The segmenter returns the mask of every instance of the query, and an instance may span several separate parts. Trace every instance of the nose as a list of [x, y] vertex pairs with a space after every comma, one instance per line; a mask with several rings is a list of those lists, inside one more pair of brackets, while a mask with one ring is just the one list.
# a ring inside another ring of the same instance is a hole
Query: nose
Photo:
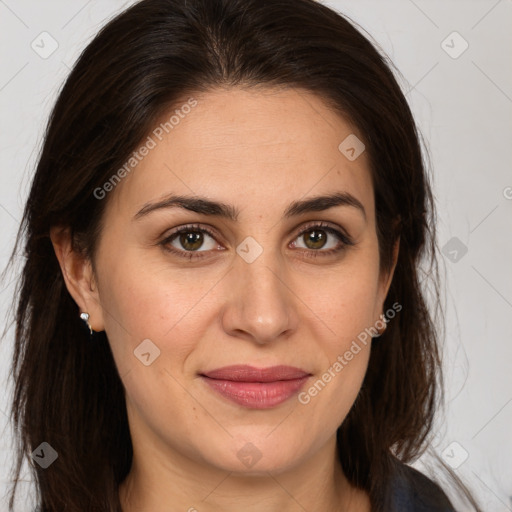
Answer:
[[281, 338], [289, 337], [296, 329], [298, 324], [297, 299], [294, 295], [288, 274], [282, 261], [271, 250], [264, 250], [256, 260], [249, 263], [241, 257], [237, 257], [234, 263], [234, 268], [228, 273], [227, 292], [227, 300], [222, 313], [222, 324], [225, 332], [232, 336], [245, 338], [260, 345], [265, 345]]

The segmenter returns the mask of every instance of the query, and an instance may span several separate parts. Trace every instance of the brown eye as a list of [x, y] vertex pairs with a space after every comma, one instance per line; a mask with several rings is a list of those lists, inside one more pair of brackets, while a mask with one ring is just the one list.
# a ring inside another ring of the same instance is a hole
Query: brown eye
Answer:
[[[220, 247], [216, 240], [214, 234], [204, 227], [188, 226], [182, 226], [169, 235], [160, 243], [165, 249], [178, 255], [182, 255], [188, 257], [202, 257], [206, 253]], [[197, 252], [197, 256], [193, 255]]]
[[307, 232], [302, 235], [305, 245], [310, 249], [321, 249], [326, 243], [327, 239], [327, 235], [325, 230], [314, 229]]
[[318, 225], [308, 226], [300, 232], [293, 244], [296, 248], [309, 250], [310, 253], [316, 253], [324, 255], [328, 255], [336, 252], [344, 248], [349, 245], [353, 245], [353, 242], [345, 235], [332, 227], [319, 224]]
[[185, 233], [180, 233], [179, 237], [179, 241], [182, 247], [186, 250], [194, 251], [200, 248], [204, 241], [204, 237], [202, 233], [190, 231]]

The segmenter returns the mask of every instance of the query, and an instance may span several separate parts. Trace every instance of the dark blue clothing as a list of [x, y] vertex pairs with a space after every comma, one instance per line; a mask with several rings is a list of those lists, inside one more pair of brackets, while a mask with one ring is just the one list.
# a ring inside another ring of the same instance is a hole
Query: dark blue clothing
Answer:
[[456, 512], [453, 506], [446, 495], [440, 487], [426, 476], [417, 470], [400, 462], [396, 461], [395, 470], [390, 480], [390, 487], [391, 499], [390, 512]]

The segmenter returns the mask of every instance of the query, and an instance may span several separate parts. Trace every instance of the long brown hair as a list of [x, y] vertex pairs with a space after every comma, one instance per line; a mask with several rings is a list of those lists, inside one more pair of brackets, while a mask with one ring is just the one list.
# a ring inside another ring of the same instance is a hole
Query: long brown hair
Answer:
[[[368, 491], [375, 511], [382, 509], [384, 487], [394, 457], [409, 463], [423, 453], [430, 439], [435, 411], [442, 397], [439, 333], [420, 284], [420, 266], [433, 282], [434, 297], [438, 297], [434, 206], [420, 136], [405, 97], [396, 80], [391, 63], [349, 20], [314, 0], [143, 0], [111, 20], [84, 50], [67, 79], [52, 111], [12, 258], [23, 242], [23, 267], [16, 291], [14, 357], [11, 370], [15, 385], [11, 416], [18, 433], [16, 479], [26, 456], [35, 475], [40, 512], [121, 511], [117, 489], [130, 470], [132, 454], [123, 387], [104, 331], [91, 339], [80, 318], [78, 308], [66, 288], [49, 235], [51, 226], [69, 227], [75, 249], [84, 253], [94, 263], [95, 250], [109, 196], [99, 201], [93, 191], [107, 182], [151, 131], [157, 119], [187, 96], [219, 87], [289, 87], [312, 92], [360, 129], [369, 158], [374, 189], [381, 270], [390, 269], [394, 243], [400, 235], [400, 248], [396, 268], [384, 309], [397, 302], [404, 307], [372, 347], [368, 370], [358, 398], [337, 433], [342, 468], [351, 483]], [[57, 451], [59, 457], [47, 470], [32, 462], [30, 453], [44, 441]], [[16, 489], [15, 482], [9, 504], [12, 511]]]

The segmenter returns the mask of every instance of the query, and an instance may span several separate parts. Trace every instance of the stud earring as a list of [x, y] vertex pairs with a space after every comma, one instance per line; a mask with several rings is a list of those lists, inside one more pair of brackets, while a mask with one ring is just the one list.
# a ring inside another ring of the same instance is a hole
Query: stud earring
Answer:
[[93, 333], [92, 327], [91, 326], [89, 322], [90, 315], [87, 313], [85, 312], [80, 314], [80, 318], [85, 322], [90, 331], [91, 336]]

